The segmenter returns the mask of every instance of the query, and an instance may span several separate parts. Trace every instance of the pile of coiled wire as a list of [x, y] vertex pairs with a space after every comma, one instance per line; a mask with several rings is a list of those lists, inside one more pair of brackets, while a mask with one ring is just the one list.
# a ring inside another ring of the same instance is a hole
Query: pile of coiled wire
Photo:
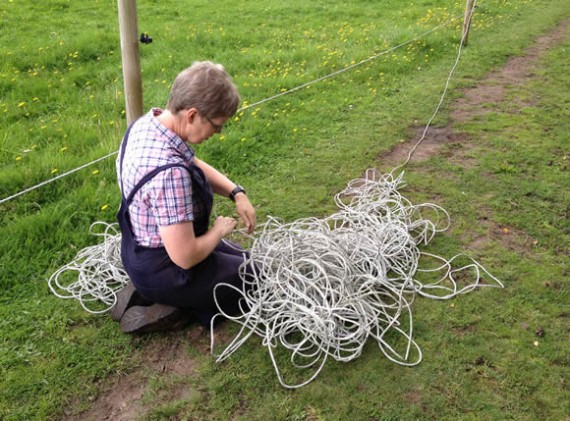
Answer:
[[92, 224], [89, 231], [92, 235], [104, 238], [101, 243], [81, 249], [72, 261], [56, 270], [47, 281], [50, 289], [57, 297], [77, 299], [85, 310], [91, 313], [104, 313], [109, 311], [116, 301], [116, 292], [130, 281], [123, 265], [120, 254], [121, 235], [117, 224], [109, 224], [99, 221]]
[[[398, 192], [404, 186], [403, 175], [381, 174], [375, 170], [368, 170], [363, 178], [351, 181], [345, 190], [334, 196], [340, 212], [322, 219], [310, 218], [287, 223], [271, 217], [261, 228], [261, 233], [255, 237], [249, 256], [241, 267], [241, 276], [247, 286], [241, 291], [243, 314], [238, 317], [222, 314], [242, 327], [229, 346], [219, 353], [215, 353], [213, 328], [211, 339], [211, 348], [219, 363], [229, 357], [253, 334], [258, 335], [268, 350], [280, 383], [287, 388], [303, 387], [317, 377], [329, 357], [345, 362], [358, 358], [370, 336], [374, 338], [385, 356], [400, 365], [416, 365], [422, 360], [421, 350], [412, 337], [413, 331], [411, 304], [416, 293], [429, 298], [447, 299], [481, 286], [503, 286], [501, 282], [485, 270], [480, 264], [464, 255], [458, 255], [449, 260], [419, 250], [418, 246], [428, 244], [436, 233], [446, 230], [450, 224], [449, 214], [442, 208], [432, 204], [414, 205]], [[292, 367], [313, 370], [308, 379], [292, 385], [284, 380], [277, 353], [279, 346], [289, 351]], [[452, 263], [463, 260], [468, 263], [454, 268]], [[481, 282], [483, 274], [495, 283]], [[255, 276], [246, 276], [247, 267]], [[220, 284], [218, 288], [232, 288], [226, 284]], [[421, 259], [428, 267], [420, 267]], [[423, 277], [430, 281], [419, 281]]]

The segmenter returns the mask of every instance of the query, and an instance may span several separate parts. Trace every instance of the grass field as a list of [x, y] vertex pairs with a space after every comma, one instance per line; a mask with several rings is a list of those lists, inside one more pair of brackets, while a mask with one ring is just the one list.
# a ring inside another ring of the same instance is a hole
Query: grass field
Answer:
[[[0, 419], [79, 419], [124, 379], [140, 382], [138, 419], [164, 419], [568, 419], [570, 412], [569, 306], [570, 230], [570, 153], [568, 35], [540, 58], [529, 77], [505, 89], [503, 100], [483, 102], [478, 113], [463, 121], [453, 120], [453, 99], [533, 44], [534, 40], [570, 18], [570, 4], [563, 0], [491, 0], [478, 2], [469, 40], [435, 125], [465, 140], [447, 143], [435, 154], [406, 166], [407, 195], [413, 202], [432, 201], [451, 213], [452, 228], [431, 243], [428, 251], [448, 257], [466, 251], [506, 284], [504, 289], [482, 289], [446, 302], [418, 299], [414, 303], [414, 336], [424, 353], [423, 363], [410, 369], [389, 362], [371, 342], [361, 357], [350, 363], [330, 362], [314, 382], [293, 392], [280, 387], [267, 352], [254, 337], [224, 364], [214, 364], [206, 340], [185, 332], [135, 338], [123, 335], [107, 315], [90, 315], [74, 300], [59, 300], [48, 290], [47, 279], [55, 270], [71, 260], [80, 249], [97, 241], [88, 231], [94, 221], [114, 222], [119, 200], [113, 157], [0, 205], [0, 371]], [[138, 29], [151, 35], [154, 43], [140, 46], [145, 109], [165, 104], [171, 79], [194, 60], [210, 59], [224, 64], [240, 89], [244, 108], [224, 132], [198, 148], [197, 154], [245, 186], [262, 222], [269, 214], [289, 220], [334, 212], [333, 195], [372, 166], [388, 173], [393, 163], [383, 159], [405, 140], [411, 140], [432, 114], [457, 53], [464, 1], [421, 0], [408, 4], [395, 0], [252, 2], [170, 2], [148, 1], [138, 2]], [[48, 0], [42, 2], [4, 0], [0, 1], [0, 200], [116, 150], [126, 126], [116, 1]], [[350, 70], [259, 105], [253, 104], [374, 56], [445, 23], [441, 28]], [[184, 373], [155, 368], [172, 348], [193, 362]], [[226, 324], [220, 336], [230, 338], [237, 328]]]

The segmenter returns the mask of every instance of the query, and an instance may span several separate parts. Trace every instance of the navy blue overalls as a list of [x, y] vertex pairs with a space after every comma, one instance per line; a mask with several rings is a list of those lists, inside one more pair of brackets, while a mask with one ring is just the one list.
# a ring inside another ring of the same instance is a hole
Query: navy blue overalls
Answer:
[[[213, 199], [212, 189], [202, 170], [195, 165], [187, 166], [181, 163], [168, 164], [157, 168], [145, 175], [125, 199], [122, 186], [122, 163], [131, 126], [126, 132], [121, 146], [119, 168], [122, 201], [117, 217], [122, 232], [121, 255], [125, 269], [136, 288], [142, 296], [154, 302], [178, 307], [186, 310], [204, 326], [209, 327], [212, 317], [219, 312], [215, 303], [213, 289], [219, 283], [228, 283], [242, 290], [243, 282], [239, 274], [239, 267], [244, 261], [244, 252], [237, 245], [229, 246], [223, 240], [205, 260], [187, 270], [181, 268], [172, 261], [164, 247], [151, 248], [138, 245], [134, 239], [128, 208], [138, 190], [161, 171], [177, 166], [187, 169], [191, 175], [193, 195], [199, 195], [206, 207], [206, 213], [193, 221], [194, 232], [197, 237], [204, 234], [208, 228]], [[241, 295], [231, 288], [221, 287], [216, 290], [218, 304], [227, 314], [236, 314], [239, 310], [238, 301]]]

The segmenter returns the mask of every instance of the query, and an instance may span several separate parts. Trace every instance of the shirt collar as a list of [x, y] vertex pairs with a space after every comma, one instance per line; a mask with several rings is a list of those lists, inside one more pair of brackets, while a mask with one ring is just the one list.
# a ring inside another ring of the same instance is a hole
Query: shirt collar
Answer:
[[195, 151], [174, 132], [162, 124], [157, 117], [164, 111], [160, 108], [155, 107], [150, 110], [148, 114], [151, 119], [157, 130], [161, 132], [167, 142], [183, 156], [189, 162], [191, 162], [195, 155]]

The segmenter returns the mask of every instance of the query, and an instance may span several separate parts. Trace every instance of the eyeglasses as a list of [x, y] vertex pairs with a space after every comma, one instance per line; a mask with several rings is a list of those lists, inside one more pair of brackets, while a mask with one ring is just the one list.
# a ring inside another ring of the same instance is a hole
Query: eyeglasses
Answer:
[[223, 124], [217, 124], [213, 122], [210, 118], [205, 115], [202, 116], [210, 123], [216, 133], [221, 133], [222, 130], [224, 126]]

